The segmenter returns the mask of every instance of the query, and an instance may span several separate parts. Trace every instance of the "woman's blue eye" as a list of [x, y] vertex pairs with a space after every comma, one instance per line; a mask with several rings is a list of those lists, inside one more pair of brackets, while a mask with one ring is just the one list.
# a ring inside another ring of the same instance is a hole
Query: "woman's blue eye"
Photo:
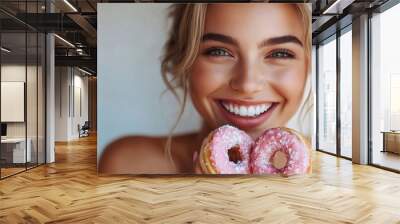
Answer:
[[268, 57], [275, 58], [280, 58], [278, 59], [282, 58], [283, 59], [294, 58], [294, 55], [287, 50], [283, 49], [279, 50], [277, 50], [271, 53]]
[[219, 48], [213, 48], [208, 50], [207, 49], [206, 54], [212, 56], [218, 56], [216, 57], [223, 56], [231, 56], [226, 50]]

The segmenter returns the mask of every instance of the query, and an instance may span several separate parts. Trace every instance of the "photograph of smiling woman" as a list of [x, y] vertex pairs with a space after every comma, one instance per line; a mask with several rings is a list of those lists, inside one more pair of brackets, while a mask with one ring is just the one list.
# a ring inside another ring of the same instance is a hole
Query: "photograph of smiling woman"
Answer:
[[[242, 3], [238, 4], [176, 4], [171, 6], [169, 16], [172, 22], [162, 57], [161, 66], [162, 77], [169, 90], [173, 92], [182, 105], [176, 122], [169, 135], [158, 139], [135, 138], [123, 144], [110, 144], [114, 147], [108, 147], [100, 162], [100, 172], [111, 173], [193, 173], [196, 165], [196, 158], [203, 139], [213, 130], [225, 124], [229, 124], [241, 129], [254, 139], [269, 128], [292, 126], [310, 140], [312, 123], [311, 118], [313, 103], [310, 80], [311, 60], [311, 14], [308, 4], [267, 3]], [[174, 136], [173, 131], [177, 125], [188, 100], [192, 102], [203, 121], [202, 129], [195, 133], [190, 133], [186, 135]], [[123, 162], [130, 157], [136, 162]]]

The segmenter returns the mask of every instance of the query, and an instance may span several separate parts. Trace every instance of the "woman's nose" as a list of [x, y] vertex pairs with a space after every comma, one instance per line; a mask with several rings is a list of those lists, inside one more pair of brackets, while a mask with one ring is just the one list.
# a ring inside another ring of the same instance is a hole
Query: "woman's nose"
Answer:
[[243, 93], [250, 94], [258, 92], [262, 90], [265, 83], [265, 76], [264, 78], [259, 65], [255, 62], [246, 61], [240, 63], [236, 66], [234, 74], [231, 79], [229, 84], [232, 89]]

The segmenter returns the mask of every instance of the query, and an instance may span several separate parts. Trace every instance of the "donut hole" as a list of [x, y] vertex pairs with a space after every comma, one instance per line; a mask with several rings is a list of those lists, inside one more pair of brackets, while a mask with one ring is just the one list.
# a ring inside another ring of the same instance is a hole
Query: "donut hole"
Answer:
[[273, 166], [277, 169], [282, 169], [286, 167], [289, 159], [287, 154], [281, 151], [276, 151], [273, 156], [272, 158], [272, 162]]
[[235, 145], [235, 146], [229, 149], [228, 151], [229, 161], [233, 162], [233, 163], [237, 164], [243, 160], [240, 150], [240, 146], [239, 145]]

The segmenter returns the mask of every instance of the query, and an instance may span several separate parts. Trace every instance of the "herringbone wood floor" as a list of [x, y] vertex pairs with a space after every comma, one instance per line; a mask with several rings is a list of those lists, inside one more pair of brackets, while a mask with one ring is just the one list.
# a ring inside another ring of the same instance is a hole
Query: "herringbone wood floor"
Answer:
[[314, 173], [306, 177], [293, 177], [289, 178], [260, 176], [256, 177], [145, 176], [137, 177], [120, 176], [106, 177], [98, 177], [96, 171], [96, 141], [94, 136], [66, 144], [58, 144], [56, 148], [56, 163], [40, 167], [7, 179], [0, 181], [0, 223], [172, 223], [380, 223], [400, 223], [400, 175], [372, 167], [355, 165], [348, 161], [318, 152], [314, 154]]

